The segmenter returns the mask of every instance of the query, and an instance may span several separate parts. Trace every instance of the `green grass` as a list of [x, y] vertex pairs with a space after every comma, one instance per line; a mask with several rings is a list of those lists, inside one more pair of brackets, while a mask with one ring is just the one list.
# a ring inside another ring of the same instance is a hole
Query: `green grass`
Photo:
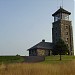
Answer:
[[60, 56], [58, 55], [54, 56], [49, 56], [45, 57], [45, 61], [40, 63], [54, 63], [52, 64], [57, 63], [62, 63], [74, 60], [75, 58], [75, 56], [63, 55], [61, 56], [62, 60], [60, 62], [59, 58], [60, 60]]
[[22, 57], [18, 56], [0, 56], [0, 64], [3, 63], [13, 63], [22, 62], [24, 59]]
[[[62, 55], [62, 60], [61, 61], [59, 60], [60, 56], [58, 55], [54, 56], [47, 56], [45, 57], [45, 61], [41, 62], [37, 62], [40, 63], [44, 63], [47, 64], [45, 63], [50, 64], [62, 63], [74, 60], [75, 58], [75, 56]], [[25, 58], [24, 58], [20, 56], [0, 56], [0, 64], [5, 63], [5, 64], [12, 63], [16, 63], [25, 61]]]

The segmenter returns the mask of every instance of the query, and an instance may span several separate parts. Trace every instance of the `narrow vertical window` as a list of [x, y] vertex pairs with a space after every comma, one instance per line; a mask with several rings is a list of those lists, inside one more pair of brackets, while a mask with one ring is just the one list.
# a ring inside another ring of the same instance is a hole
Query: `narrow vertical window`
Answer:
[[68, 26], [65, 26], [65, 29], [68, 29]]
[[66, 32], [66, 35], [68, 35], [68, 32]]

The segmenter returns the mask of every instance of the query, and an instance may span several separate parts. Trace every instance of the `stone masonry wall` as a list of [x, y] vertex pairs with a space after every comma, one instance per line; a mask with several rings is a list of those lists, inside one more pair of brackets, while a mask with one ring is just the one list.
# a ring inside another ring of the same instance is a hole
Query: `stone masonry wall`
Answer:
[[41, 49], [37, 49], [37, 56], [45, 56], [45, 50]]

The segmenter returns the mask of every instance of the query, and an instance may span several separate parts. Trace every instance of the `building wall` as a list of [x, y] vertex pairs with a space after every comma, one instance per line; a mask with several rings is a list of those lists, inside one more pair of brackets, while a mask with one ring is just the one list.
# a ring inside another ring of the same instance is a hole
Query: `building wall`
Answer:
[[70, 55], [74, 55], [73, 48], [73, 37], [72, 26], [71, 21], [69, 21], [61, 20], [61, 36], [62, 38], [68, 46], [69, 48]]
[[37, 49], [37, 56], [45, 56], [45, 50], [43, 49]]
[[31, 50], [29, 50], [29, 56], [36, 56], [37, 54], [37, 50], [35, 49]]
[[50, 50], [41, 49], [37, 49], [37, 56], [50, 56], [52, 53], [52, 51]]
[[52, 27], [52, 39], [54, 45], [57, 41], [58, 41], [61, 36], [61, 30], [59, 29], [61, 29], [60, 25], [60, 21], [55, 21], [57, 22], [53, 22]]
[[57, 20], [59, 21], [53, 22], [52, 35], [53, 42], [54, 44], [60, 39], [58, 38], [62, 38], [67, 45], [68, 45], [69, 49], [70, 55], [73, 55], [74, 54], [73, 45], [73, 37], [72, 28], [71, 21], [61, 20]]
[[29, 50], [29, 56], [49, 56], [53, 53], [52, 52], [51, 50], [39, 49], [35, 49], [33, 50]]

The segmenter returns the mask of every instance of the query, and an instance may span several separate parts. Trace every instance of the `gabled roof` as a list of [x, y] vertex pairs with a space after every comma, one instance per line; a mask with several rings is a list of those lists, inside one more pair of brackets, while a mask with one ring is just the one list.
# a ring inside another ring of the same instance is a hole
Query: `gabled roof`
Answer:
[[53, 44], [49, 42], [45, 42], [43, 41], [35, 45], [29, 49], [27, 50], [38, 49], [52, 49], [53, 45]]
[[70, 12], [69, 12], [66, 10], [60, 7], [60, 9], [59, 9], [53, 14], [51, 15], [53, 16], [57, 15], [59, 13], [65, 13], [70, 15], [72, 13]]

